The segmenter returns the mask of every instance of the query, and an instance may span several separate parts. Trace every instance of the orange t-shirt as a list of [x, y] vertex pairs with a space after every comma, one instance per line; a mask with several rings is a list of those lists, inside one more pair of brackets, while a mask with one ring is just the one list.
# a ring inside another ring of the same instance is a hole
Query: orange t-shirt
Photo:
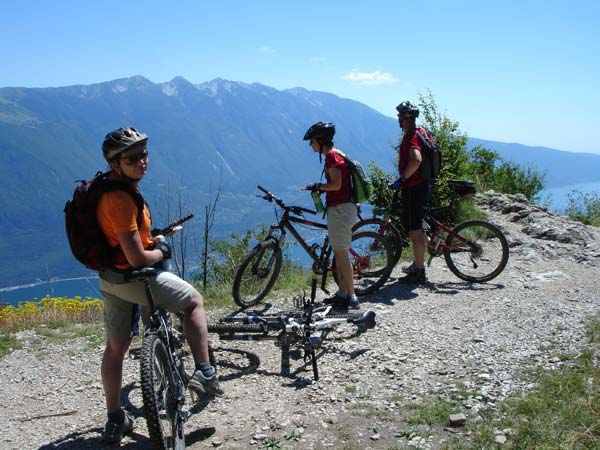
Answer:
[[[151, 238], [151, 219], [149, 211], [145, 204], [143, 212], [139, 229], [138, 230], [137, 217], [138, 211], [134, 200], [128, 192], [117, 190], [103, 194], [99, 201], [97, 209], [97, 218], [100, 226], [107, 239], [110, 246], [117, 246], [119, 243], [117, 236], [118, 233], [133, 231], [139, 231], [144, 250], [155, 244]], [[131, 267], [129, 264], [114, 266], [120, 269], [125, 269]]]

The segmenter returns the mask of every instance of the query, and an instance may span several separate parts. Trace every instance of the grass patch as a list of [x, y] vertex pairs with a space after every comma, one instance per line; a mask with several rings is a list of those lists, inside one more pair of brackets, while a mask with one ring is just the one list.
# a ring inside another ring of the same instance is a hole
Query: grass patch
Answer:
[[500, 405], [500, 411], [479, 414], [484, 419], [472, 428], [472, 448], [495, 448], [495, 430], [512, 430], [507, 434], [508, 442], [501, 448], [554, 450], [559, 449], [600, 449], [600, 359], [599, 355], [600, 333], [600, 317], [589, 320], [586, 334], [590, 343], [577, 355], [563, 355], [563, 365], [557, 369], [540, 369], [532, 371], [529, 375], [530, 381], [536, 382], [536, 388], [521, 395], [515, 395]]
[[378, 408], [373, 405], [365, 403], [357, 403], [349, 406], [349, 410], [355, 415], [371, 419], [379, 420], [383, 420], [390, 419], [392, 415], [389, 411]]
[[2, 358], [10, 353], [15, 350], [21, 348], [21, 343], [15, 337], [10, 334], [6, 333], [0, 333], [0, 358]]

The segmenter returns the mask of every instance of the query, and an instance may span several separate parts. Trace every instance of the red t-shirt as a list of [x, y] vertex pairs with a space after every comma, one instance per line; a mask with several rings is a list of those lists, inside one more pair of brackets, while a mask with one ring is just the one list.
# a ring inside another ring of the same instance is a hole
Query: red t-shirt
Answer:
[[[398, 165], [399, 173], [402, 174], [410, 161], [410, 148], [417, 148], [423, 159], [422, 146], [420, 139], [416, 133], [415, 129], [406, 132], [403, 137], [400, 148]], [[404, 181], [404, 187], [413, 187], [425, 181], [419, 176], [419, 171], [418, 169], [414, 174]], [[419, 131], [423, 132], [425, 131], [419, 128]]]
[[336, 191], [326, 191], [326, 198], [327, 206], [334, 206], [345, 203], [351, 202], [352, 194], [350, 179], [350, 171], [344, 159], [335, 149], [330, 149], [325, 155], [325, 176], [328, 183], [331, 179], [328, 171], [332, 168], [336, 168], [341, 170], [342, 178], [342, 184], [340, 190]]

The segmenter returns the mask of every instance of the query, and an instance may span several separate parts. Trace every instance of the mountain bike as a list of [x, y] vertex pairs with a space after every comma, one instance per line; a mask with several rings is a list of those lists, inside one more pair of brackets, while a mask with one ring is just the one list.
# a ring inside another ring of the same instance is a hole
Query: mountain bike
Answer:
[[[185, 406], [186, 400], [186, 390], [189, 377], [184, 366], [183, 349], [184, 337], [177, 327], [173, 327], [172, 314], [155, 304], [150, 285], [150, 281], [158, 275], [159, 271], [152, 266], [133, 271], [126, 276], [127, 281], [140, 281], [144, 282], [148, 305], [149, 318], [145, 322], [145, 327], [140, 355], [141, 386], [144, 406], [144, 413], [153, 447], [157, 450], [173, 449], [178, 450], [185, 449], [184, 423], [192, 416]], [[171, 236], [182, 228], [180, 224], [192, 218], [190, 214], [160, 230], [153, 230], [152, 235]]]
[[220, 340], [244, 340], [248, 341], [267, 340], [274, 340], [281, 349], [282, 354], [281, 363], [281, 373], [288, 376], [290, 369], [290, 352], [292, 346], [299, 347], [304, 351], [304, 361], [311, 364], [315, 381], [319, 380], [316, 351], [331, 333], [346, 325], [350, 325], [359, 334], [375, 327], [375, 312], [371, 310], [363, 312], [340, 312], [329, 305], [325, 307], [314, 302], [317, 280], [313, 279], [310, 300], [305, 295], [294, 297], [294, 309], [268, 314], [254, 312], [249, 310], [225, 316], [214, 323], [208, 323], [208, 331], [219, 335]]
[[[276, 204], [275, 213], [278, 218], [278, 223], [271, 226], [264, 240], [257, 244], [243, 260], [234, 277], [233, 296], [235, 303], [242, 308], [253, 306], [262, 300], [270, 291], [279, 277], [283, 262], [282, 254], [288, 230], [313, 261], [312, 268], [313, 273], [321, 277], [320, 289], [328, 294], [327, 285], [327, 276], [330, 271], [337, 280], [332, 249], [327, 234], [321, 244], [316, 243], [309, 245], [292, 224], [300, 224], [314, 229], [327, 230], [327, 224], [311, 221], [303, 218], [304, 213], [315, 215], [316, 211], [297, 206], [288, 206], [278, 197], [259, 185], [258, 188], [266, 195], [258, 197]], [[355, 291], [357, 296], [364, 296], [377, 290], [386, 282], [393, 268], [392, 261], [393, 254], [391, 245], [383, 235], [370, 231], [353, 233], [349, 256], [352, 265]]]
[[[430, 266], [433, 258], [443, 255], [450, 271], [460, 279], [470, 282], [480, 283], [492, 280], [504, 270], [509, 258], [509, 250], [506, 236], [494, 225], [484, 220], [468, 220], [452, 227], [444, 223], [444, 217], [454, 212], [456, 199], [476, 193], [473, 181], [467, 180], [448, 180], [451, 190], [449, 205], [435, 208], [426, 208], [423, 225], [429, 258], [426, 265]], [[359, 232], [367, 230], [378, 232], [387, 237], [393, 246], [393, 267], [397, 264], [404, 248], [410, 245], [408, 235], [400, 221], [398, 213], [402, 208], [398, 190], [394, 191], [384, 217], [361, 220], [354, 225], [353, 232]]]

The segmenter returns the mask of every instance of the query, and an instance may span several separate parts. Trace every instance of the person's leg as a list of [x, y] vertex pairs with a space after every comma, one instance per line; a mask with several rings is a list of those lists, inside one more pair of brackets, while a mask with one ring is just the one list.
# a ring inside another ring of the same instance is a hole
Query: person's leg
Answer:
[[424, 215], [424, 208], [426, 204], [427, 189], [427, 185], [404, 188], [402, 192], [403, 212], [402, 218], [413, 248], [414, 266], [414, 270], [408, 271], [406, 276], [399, 279], [399, 282], [408, 284], [421, 283], [426, 281], [425, 269], [424, 264], [426, 244], [422, 229], [422, 223]]
[[123, 363], [125, 355], [129, 347], [131, 338], [119, 339], [108, 337], [106, 343], [106, 345], [102, 360], [101, 369], [102, 382], [105, 394], [106, 407], [108, 414], [118, 412], [121, 408], [121, 391], [122, 381]]
[[409, 231], [409, 236], [412, 244], [415, 264], [416, 269], [424, 269], [424, 261], [425, 249], [426, 247], [422, 229]]
[[352, 269], [352, 265], [349, 258], [349, 249], [351, 245], [352, 235], [352, 226], [355, 222], [357, 213], [355, 204], [349, 203], [345, 203], [328, 209], [327, 215], [328, 227], [328, 234], [333, 251], [336, 263], [337, 282], [339, 287], [339, 293], [343, 295], [345, 303], [357, 308], [358, 304], [354, 290], [354, 283]]
[[340, 291], [350, 296], [354, 293], [352, 266], [348, 257], [348, 249], [338, 249], [333, 251], [336, 263], [336, 269], [338, 277], [337, 281]]
[[184, 315], [183, 325], [185, 336], [190, 348], [194, 361], [196, 370], [189, 382], [188, 387], [198, 392], [205, 392], [215, 395], [222, 395], [223, 391], [218, 382], [215, 369], [209, 362], [208, 335], [206, 316], [201, 294], [192, 286], [184, 280], [169, 272], [161, 272], [151, 286], [156, 302], [170, 311], [183, 311]]
[[203, 304], [203, 298], [199, 292], [195, 290], [190, 305], [184, 309], [184, 319], [183, 323], [185, 336], [190, 348], [196, 366], [209, 362], [208, 343], [208, 334], [205, 310]]

